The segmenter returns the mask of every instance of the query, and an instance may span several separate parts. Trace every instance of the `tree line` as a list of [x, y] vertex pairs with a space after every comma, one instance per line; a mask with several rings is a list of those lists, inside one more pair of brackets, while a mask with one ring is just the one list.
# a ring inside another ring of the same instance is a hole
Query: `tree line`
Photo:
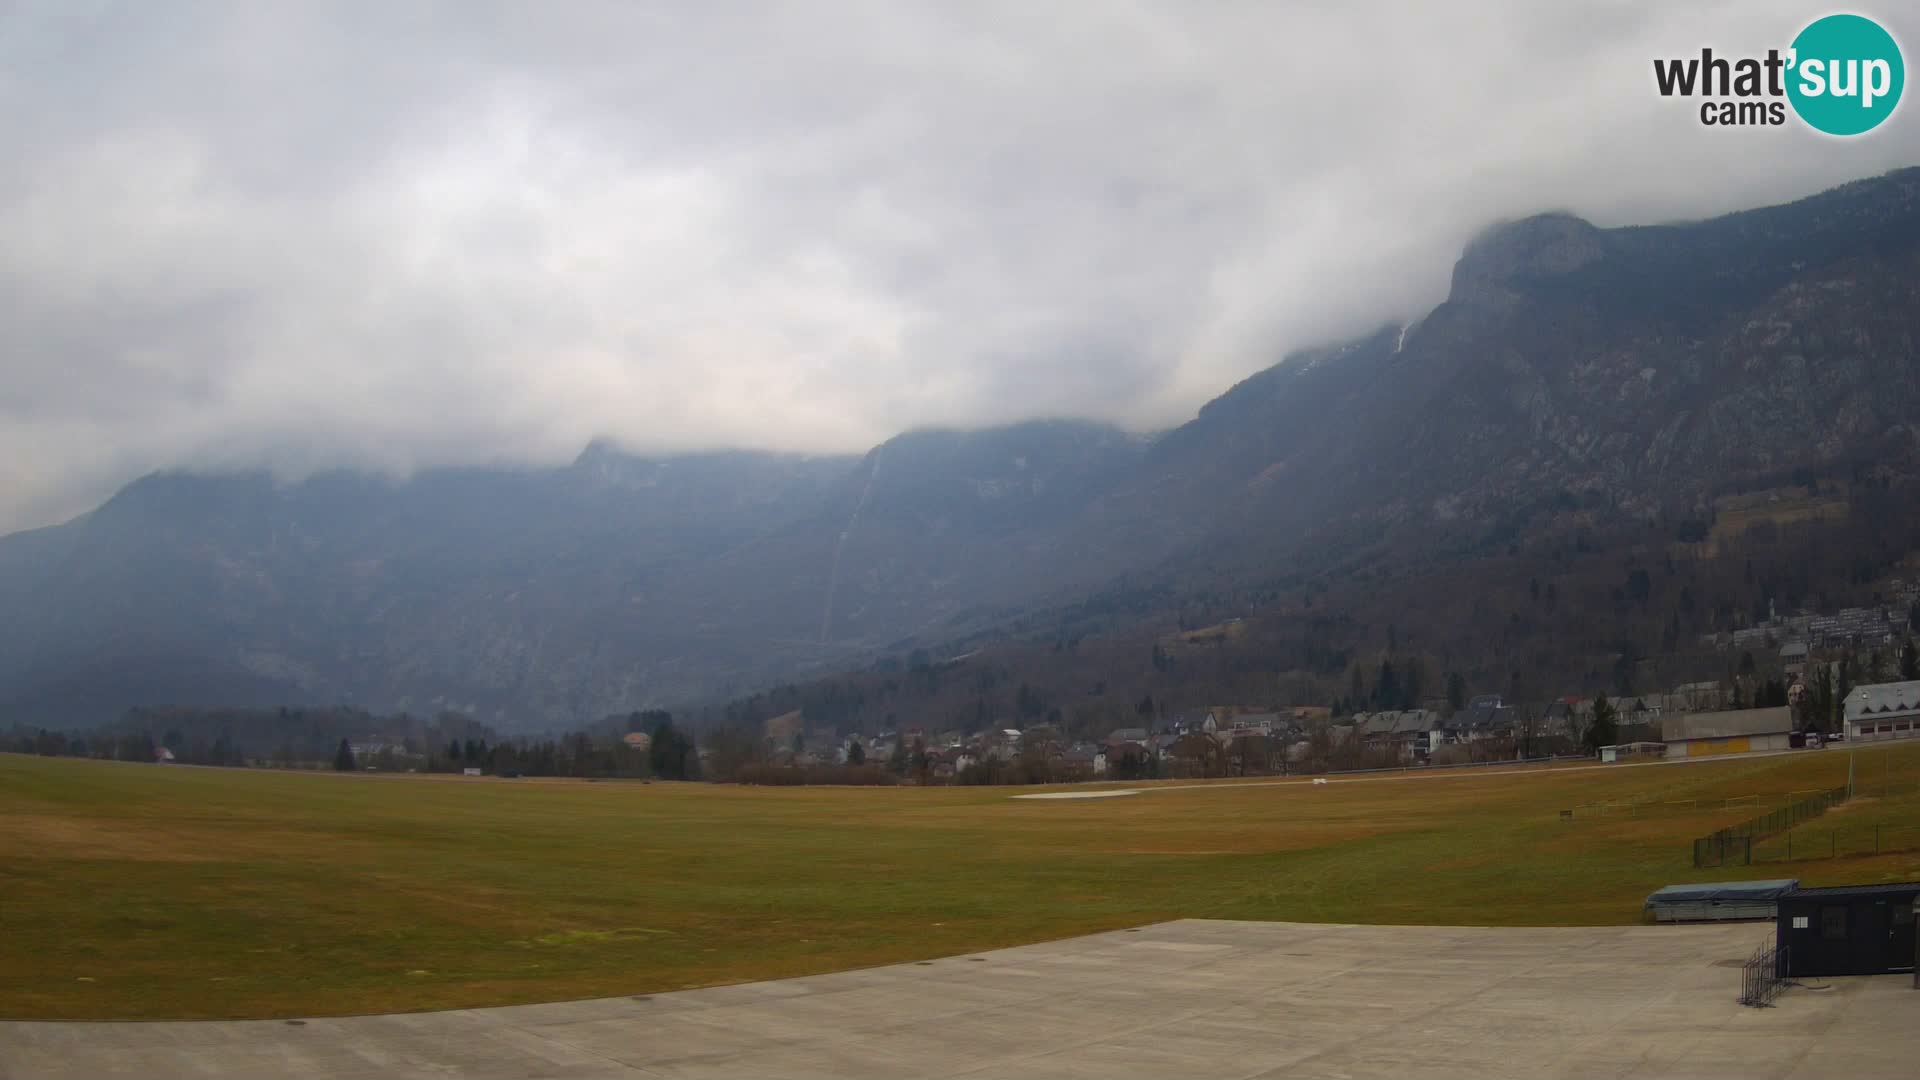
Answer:
[[[426, 721], [404, 713], [383, 716], [351, 708], [242, 709], [171, 707], [133, 709], [118, 722], [91, 730], [71, 731], [17, 725], [0, 735], [0, 749], [25, 754], [231, 767], [458, 773], [471, 769], [503, 776], [692, 780], [702, 777], [696, 739], [663, 710], [632, 713], [617, 725], [550, 736], [506, 736], [461, 714], [448, 712]], [[627, 740], [633, 733], [645, 733], [645, 740]]]

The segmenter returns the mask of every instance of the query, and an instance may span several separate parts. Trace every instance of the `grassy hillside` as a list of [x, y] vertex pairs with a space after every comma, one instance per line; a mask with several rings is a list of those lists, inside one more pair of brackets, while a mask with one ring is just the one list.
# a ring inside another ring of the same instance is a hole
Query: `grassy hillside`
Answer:
[[[1845, 754], [1821, 752], [1693, 765], [1420, 777], [1317, 785], [1164, 787], [1122, 799], [1014, 801], [1007, 789], [792, 789], [414, 778], [157, 767], [0, 755], [0, 1017], [260, 1017], [442, 1008], [648, 992], [924, 958], [1182, 917], [1476, 924], [1593, 924], [1637, 921], [1646, 892], [1679, 880], [1797, 875], [1816, 883], [1920, 877], [1920, 852], [1699, 872], [1688, 866], [1688, 838], [1753, 814], [1745, 795], [1768, 800], [1845, 781]], [[1862, 753], [1863, 774], [1891, 781], [1920, 778], [1920, 747]], [[1558, 810], [1605, 801], [1611, 811], [1561, 822]]]

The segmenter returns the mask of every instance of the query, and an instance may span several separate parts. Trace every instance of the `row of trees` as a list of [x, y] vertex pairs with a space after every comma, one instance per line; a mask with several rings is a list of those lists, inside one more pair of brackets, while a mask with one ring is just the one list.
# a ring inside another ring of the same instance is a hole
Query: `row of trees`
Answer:
[[157, 759], [158, 747], [152, 737], [143, 733], [71, 733], [43, 728], [16, 726], [0, 737], [0, 748], [9, 752], [42, 756], [65, 756], [139, 762], [151, 762]]
[[121, 722], [93, 731], [71, 733], [44, 729], [15, 728], [0, 738], [0, 748], [22, 753], [151, 762], [164, 758], [177, 763], [219, 766], [458, 773], [470, 767], [495, 775], [699, 779], [700, 757], [694, 737], [676, 725], [671, 714], [661, 710], [632, 714], [630, 731], [644, 731], [649, 737], [634, 746], [621, 730], [576, 731], [557, 737], [505, 737], [456, 713], [423, 725], [405, 716], [380, 717], [352, 710], [166, 710], [133, 710]]

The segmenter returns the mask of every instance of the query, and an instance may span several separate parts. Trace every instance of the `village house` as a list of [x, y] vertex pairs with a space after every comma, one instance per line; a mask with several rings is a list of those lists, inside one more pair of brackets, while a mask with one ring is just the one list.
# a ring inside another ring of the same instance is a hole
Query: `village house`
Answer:
[[1647, 696], [1623, 696], [1611, 700], [1621, 723], [1636, 723], [1655, 722], [1664, 712], [1664, 704], [1658, 695]]
[[1130, 774], [1146, 767], [1147, 763], [1155, 759], [1158, 755], [1151, 738], [1140, 742], [1110, 740], [1096, 752], [1099, 757], [1099, 772], [1119, 771]]
[[1258, 711], [1252, 707], [1246, 706], [1213, 706], [1207, 711], [1199, 729], [1207, 733], [1211, 733], [1232, 728], [1240, 717]]
[[1007, 761], [1019, 756], [1022, 744], [1022, 735], [1019, 730], [1010, 728], [992, 731], [982, 738], [980, 745], [982, 756], [990, 760]]
[[1405, 710], [1396, 718], [1392, 732], [1392, 740], [1401, 747], [1403, 756], [1422, 760], [1446, 741], [1446, 730], [1439, 715], [1424, 709]]
[[1559, 699], [1548, 704], [1542, 712], [1536, 725], [1535, 735], [1573, 739], [1591, 713], [1591, 703], [1569, 697]]
[[1851, 743], [1857, 740], [1872, 742], [1920, 737], [1920, 681], [1906, 681], [1859, 687], [1850, 692], [1843, 706], [1845, 737]]
[[1780, 647], [1779, 656], [1786, 674], [1790, 677], [1804, 675], [1811, 652], [1806, 641], [1799, 640], [1787, 642]]
[[1185, 710], [1167, 718], [1164, 725], [1166, 732], [1176, 734], [1199, 730], [1209, 716], [1207, 710]]
[[1257, 735], [1269, 736], [1285, 730], [1286, 725], [1280, 714], [1275, 712], [1261, 712], [1257, 713], [1244, 713], [1233, 717], [1231, 724], [1218, 730], [1234, 737]]
[[1060, 752], [1052, 762], [1057, 767], [1064, 778], [1072, 780], [1088, 780], [1105, 773], [1105, 753], [1090, 745], [1082, 744], [1069, 747]]
[[1680, 685], [1663, 699], [1664, 713], [1684, 713], [1716, 711], [1724, 707], [1725, 692], [1717, 679]]
[[1362, 740], [1363, 744], [1372, 749], [1380, 749], [1392, 744], [1394, 729], [1398, 721], [1398, 712], [1383, 711], [1370, 714], [1357, 714], [1354, 721], [1354, 735]]
[[1204, 776], [1224, 771], [1225, 747], [1213, 734], [1205, 732], [1190, 732], [1176, 737], [1167, 749], [1167, 754], [1187, 775]]
[[1498, 695], [1476, 697], [1468, 707], [1455, 714], [1451, 722], [1459, 739], [1470, 742], [1513, 737], [1516, 725], [1516, 713], [1513, 707], [1506, 705]]

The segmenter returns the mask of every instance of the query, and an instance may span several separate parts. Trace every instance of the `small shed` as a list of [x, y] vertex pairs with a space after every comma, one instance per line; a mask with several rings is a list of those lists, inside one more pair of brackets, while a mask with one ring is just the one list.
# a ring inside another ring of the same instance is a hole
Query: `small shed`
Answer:
[[1799, 884], [1797, 879], [1670, 885], [1650, 894], [1643, 907], [1659, 922], [1686, 922], [1775, 919], [1779, 898], [1795, 891]]
[[1797, 889], [1779, 898], [1776, 941], [1788, 954], [1787, 974], [1791, 977], [1887, 974], [1914, 970], [1916, 959], [1915, 913], [1920, 901], [1920, 882]]
[[1641, 760], [1652, 760], [1665, 756], [1667, 748], [1663, 742], [1638, 741], [1599, 747], [1600, 762], [1610, 763]]

